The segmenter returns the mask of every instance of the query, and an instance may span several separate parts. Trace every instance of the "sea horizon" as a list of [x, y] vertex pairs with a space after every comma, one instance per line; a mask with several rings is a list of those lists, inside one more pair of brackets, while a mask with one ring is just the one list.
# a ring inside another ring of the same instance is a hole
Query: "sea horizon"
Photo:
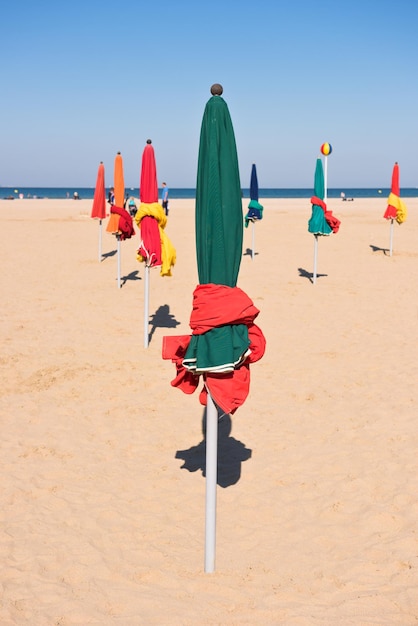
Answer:
[[[74, 194], [78, 194], [79, 199], [94, 199], [94, 187], [0, 187], [0, 200], [25, 199], [74, 199]], [[367, 198], [375, 198], [389, 196], [390, 188], [385, 187], [379, 188], [375, 187], [365, 188], [336, 187], [327, 189], [327, 198], [341, 198], [343, 193], [346, 199]], [[259, 198], [308, 199], [313, 196], [313, 188], [259, 188]], [[169, 188], [170, 199], [196, 199], [196, 188]], [[401, 198], [418, 197], [418, 187], [410, 187], [401, 189]], [[139, 188], [132, 188], [126, 187], [125, 192], [126, 197], [139, 198]], [[250, 188], [242, 188], [242, 194], [244, 199], [250, 198]], [[159, 199], [161, 196], [161, 189], [159, 189]]]

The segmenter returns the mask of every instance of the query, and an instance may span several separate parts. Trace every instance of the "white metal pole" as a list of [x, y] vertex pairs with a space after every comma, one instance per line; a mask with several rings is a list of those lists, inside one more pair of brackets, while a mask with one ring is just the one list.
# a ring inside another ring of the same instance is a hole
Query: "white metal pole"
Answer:
[[317, 266], [318, 246], [318, 236], [316, 233], [314, 236], [314, 259], [313, 278], [313, 284], [316, 284], [317, 272]]
[[324, 172], [324, 202], [326, 205], [327, 201], [327, 177], [328, 179], [327, 172], [327, 163], [328, 159], [327, 156], [325, 156], [324, 161], [325, 161]]
[[118, 288], [122, 287], [121, 286], [121, 252], [120, 237], [121, 236], [117, 235], [117, 272]]
[[144, 347], [147, 348], [149, 344], [149, 276], [150, 268], [146, 263], [145, 265], [144, 288]]
[[218, 428], [218, 412], [216, 407], [210, 394], [208, 392], [206, 415], [206, 497], [205, 520], [205, 573], [211, 573], [215, 571], [216, 533], [216, 498], [217, 476]]
[[256, 222], [252, 221], [252, 260], [254, 260], [255, 252], [255, 223]]
[[99, 264], [102, 260], [102, 219], [100, 219], [99, 222], [99, 241], [98, 256]]
[[392, 256], [393, 244], [393, 237], [394, 221], [395, 220], [391, 219], [390, 232], [390, 256]]

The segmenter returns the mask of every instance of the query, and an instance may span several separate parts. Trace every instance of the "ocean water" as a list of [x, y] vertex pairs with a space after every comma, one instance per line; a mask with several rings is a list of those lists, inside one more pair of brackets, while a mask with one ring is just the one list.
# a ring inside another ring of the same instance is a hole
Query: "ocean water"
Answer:
[[[74, 193], [78, 193], [80, 199], [94, 199], [94, 188], [36, 187], [0, 187], [0, 199], [24, 198], [73, 199]], [[387, 197], [390, 192], [389, 188], [335, 188], [326, 190], [328, 198], [340, 198], [343, 192], [346, 198], [370, 198]], [[259, 198], [279, 198], [310, 199], [314, 193], [312, 188], [268, 188], [259, 190]], [[170, 188], [170, 199], [195, 199], [195, 188]], [[401, 198], [418, 197], [418, 188], [401, 188]], [[127, 188], [125, 193], [129, 196], [139, 197], [139, 188]], [[242, 188], [243, 198], [250, 198], [249, 189]], [[159, 190], [160, 195], [161, 199], [161, 190]]]

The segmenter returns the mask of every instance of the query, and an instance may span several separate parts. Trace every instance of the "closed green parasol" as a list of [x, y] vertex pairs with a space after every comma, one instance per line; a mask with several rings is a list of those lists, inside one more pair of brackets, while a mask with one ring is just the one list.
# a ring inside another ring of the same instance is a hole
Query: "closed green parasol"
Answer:
[[[308, 222], [308, 231], [314, 235], [314, 265], [312, 281], [315, 285], [317, 276], [318, 236], [328, 236], [334, 233], [338, 232], [340, 221], [327, 208], [327, 191], [322, 162], [322, 158], [317, 158], [314, 179], [314, 195], [311, 199], [312, 209], [311, 217]], [[323, 144], [328, 146], [330, 144]]]
[[248, 394], [250, 379], [249, 365], [262, 357], [265, 347], [265, 337], [253, 321], [259, 312], [247, 295], [236, 286], [242, 254], [243, 234], [242, 197], [234, 132], [227, 104], [221, 96], [223, 89], [217, 83], [211, 87], [212, 96], [205, 106], [201, 129], [196, 194], [195, 226], [196, 230], [196, 248], [199, 282], [193, 294], [193, 307], [190, 323], [193, 332], [191, 336], [165, 337], [163, 343], [163, 357], [176, 363], [177, 375], [172, 384], [187, 393], [193, 393], [202, 377], [204, 386], [199, 399], [206, 406], [206, 481], [205, 572], [213, 572], [215, 564], [217, 457], [217, 429], [219, 413], [233, 413], [245, 400]]
[[323, 201], [325, 196], [325, 188], [323, 167], [321, 158], [317, 158], [314, 179], [314, 195], [311, 200], [312, 204], [312, 214], [308, 224], [308, 231], [315, 235], [329, 235], [332, 233], [332, 229], [326, 219], [323, 206], [317, 200]]
[[[199, 281], [200, 285], [210, 284], [221, 285], [232, 288], [236, 286], [242, 254], [243, 230], [242, 196], [234, 131], [228, 107], [221, 95], [222, 89], [220, 85], [214, 85], [211, 90], [212, 96], [206, 105], [202, 121], [199, 150], [196, 192], [196, 210], [195, 215], [196, 251]], [[233, 371], [248, 353], [249, 343], [248, 330], [245, 324], [229, 324], [224, 323], [201, 334], [193, 335], [183, 363], [186, 368], [197, 373], [206, 372], [224, 373]], [[216, 290], [225, 306], [230, 290]], [[194, 299], [194, 306], [198, 295], [198, 306], [201, 294], [207, 294], [208, 290], [197, 290]], [[209, 307], [213, 307], [213, 302], [216, 297], [215, 290], [209, 294]], [[230, 407], [223, 407], [226, 412], [230, 412]], [[213, 398], [222, 406], [219, 398]]]

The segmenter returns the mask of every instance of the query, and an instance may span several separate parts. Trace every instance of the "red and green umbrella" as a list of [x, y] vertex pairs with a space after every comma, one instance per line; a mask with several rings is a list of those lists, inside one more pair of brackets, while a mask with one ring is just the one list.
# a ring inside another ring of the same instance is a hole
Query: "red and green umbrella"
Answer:
[[228, 107], [222, 96], [222, 87], [215, 84], [212, 88], [212, 96], [206, 105], [201, 126], [196, 192], [195, 227], [196, 251], [199, 283], [193, 294], [193, 307], [190, 323], [193, 333], [191, 337], [169, 338], [164, 344], [163, 357], [172, 359], [177, 364], [178, 374], [172, 384], [189, 394], [196, 389], [202, 374], [204, 387], [199, 399], [205, 405], [207, 391], [223, 412], [232, 414], [244, 403], [249, 391], [249, 364], [261, 358], [264, 348], [264, 337], [254, 321], [259, 312], [250, 299], [237, 285], [238, 276], [242, 255], [243, 227], [242, 199], [235, 136]]
[[221, 95], [223, 90], [219, 84], [211, 87], [212, 96], [206, 105], [201, 126], [197, 176], [195, 222], [196, 249], [199, 284], [193, 293], [193, 307], [190, 323], [193, 333], [191, 337], [164, 338], [163, 358], [170, 358], [176, 363], [177, 377], [171, 384], [190, 394], [197, 388], [202, 375], [204, 387], [200, 395], [201, 403], [207, 405], [206, 434], [206, 517], [205, 572], [214, 570], [217, 464], [217, 433], [218, 413], [233, 413], [246, 399], [249, 389], [249, 364], [259, 359], [264, 353], [265, 341], [261, 331], [253, 322], [259, 312], [245, 293], [236, 286], [242, 256], [243, 228], [242, 199], [235, 136], [228, 107]]
[[326, 192], [323, 167], [321, 158], [317, 158], [314, 177], [314, 196], [311, 198], [312, 210], [311, 218], [308, 222], [308, 231], [314, 235], [314, 260], [313, 283], [316, 284], [317, 272], [318, 236], [328, 236], [339, 231], [340, 220], [332, 215], [332, 211], [328, 210], [324, 199]]
[[[249, 346], [248, 327], [244, 324], [228, 323], [228, 317], [236, 317], [233, 308], [234, 296], [242, 255], [243, 232], [242, 197], [234, 131], [228, 107], [221, 95], [213, 95], [206, 105], [201, 126], [196, 192], [195, 230], [197, 265], [200, 285], [194, 295], [194, 309], [197, 317], [203, 311], [213, 309], [219, 293], [224, 313], [231, 304], [231, 315], [227, 315], [221, 323], [200, 334], [193, 334], [183, 364], [195, 373], [222, 372], [232, 372], [248, 352]], [[218, 396], [215, 400], [228, 414], [232, 408], [228, 403], [223, 406], [222, 398]], [[222, 289], [203, 288], [203, 285], [223, 285]], [[209, 380], [206, 376], [206, 386], [210, 386]]]
[[323, 166], [321, 158], [317, 158], [314, 177], [314, 195], [311, 199], [312, 209], [311, 217], [308, 223], [308, 231], [316, 236], [329, 235], [332, 233], [332, 228], [327, 222], [325, 214], [326, 206], [324, 202], [325, 192], [325, 188]]

